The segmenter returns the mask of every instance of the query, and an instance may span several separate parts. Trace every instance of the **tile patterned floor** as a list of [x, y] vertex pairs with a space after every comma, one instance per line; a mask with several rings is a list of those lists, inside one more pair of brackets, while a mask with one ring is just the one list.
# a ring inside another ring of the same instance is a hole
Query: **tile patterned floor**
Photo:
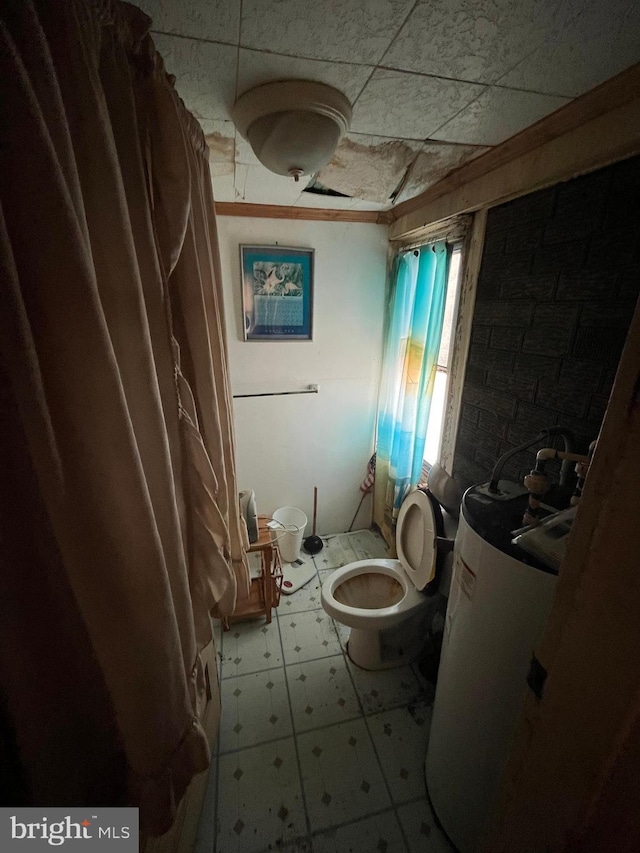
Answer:
[[431, 710], [428, 699], [430, 692], [414, 667], [407, 666], [386, 672], [368, 673], [353, 665], [345, 653], [349, 629], [334, 622], [321, 608], [320, 586], [332, 570], [355, 560], [386, 555], [383, 541], [370, 530], [324, 538], [325, 548], [313, 558], [317, 576], [298, 592], [283, 598], [271, 625], [258, 621], [237, 624], [216, 638], [220, 662], [222, 714], [217, 751], [213, 758], [195, 853], [265, 853], [270, 850], [311, 853], [451, 853], [451, 849], [437, 828], [425, 796], [424, 763]]

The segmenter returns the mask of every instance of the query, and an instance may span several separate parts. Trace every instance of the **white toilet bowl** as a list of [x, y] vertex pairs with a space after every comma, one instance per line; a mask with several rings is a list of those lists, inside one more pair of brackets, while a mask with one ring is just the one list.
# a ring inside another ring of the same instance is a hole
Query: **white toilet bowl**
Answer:
[[352, 662], [365, 669], [377, 670], [408, 664], [421, 650], [425, 636], [425, 620], [431, 601], [422, 591], [435, 577], [436, 549], [436, 519], [430, 498], [422, 490], [415, 490], [407, 496], [400, 510], [396, 531], [396, 541], [399, 560], [377, 559], [357, 561], [334, 571], [322, 587], [321, 599], [324, 610], [337, 621], [351, 628], [347, 650]]

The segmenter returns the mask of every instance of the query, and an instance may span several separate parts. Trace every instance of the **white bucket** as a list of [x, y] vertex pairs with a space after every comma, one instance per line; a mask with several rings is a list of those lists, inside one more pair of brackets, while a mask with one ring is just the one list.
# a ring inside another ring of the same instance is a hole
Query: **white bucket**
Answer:
[[293, 507], [283, 507], [276, 510], [273, 514], [273, 519], [279, 523], [274, 531], [283, 562], [291, 563], [298, 559], [305, 529], [307, 522], [307, 517], [301, 510]]

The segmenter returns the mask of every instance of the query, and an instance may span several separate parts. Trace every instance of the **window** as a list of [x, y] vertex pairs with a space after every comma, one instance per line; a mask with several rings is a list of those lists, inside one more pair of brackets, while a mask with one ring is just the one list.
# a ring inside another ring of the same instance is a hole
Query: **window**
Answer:
[[447, 282], [447, 289], [441, 341], [438, 357], [436, 378], [430, 412], [423, 458], [426, 465], [430, 466], [438, 461], [440, 449], [448, 382], [448, 373], [450, 365], [455, 328], [459, 291], [460, 279], [462, 244], [458, 243], [453, 248]]

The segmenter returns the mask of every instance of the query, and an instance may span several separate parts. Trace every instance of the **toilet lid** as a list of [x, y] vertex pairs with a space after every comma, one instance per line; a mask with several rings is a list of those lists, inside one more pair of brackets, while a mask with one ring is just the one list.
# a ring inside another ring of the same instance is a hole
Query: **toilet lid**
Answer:
[[417, 488], [406, 497], [400, 509], [396, 530], [396, 544], [399, 558], [406, 573], [418, 591], [423, 589], [435, 578], [437, 552], [436, 541], [437, 531], [434, 510], [427, 494]]

